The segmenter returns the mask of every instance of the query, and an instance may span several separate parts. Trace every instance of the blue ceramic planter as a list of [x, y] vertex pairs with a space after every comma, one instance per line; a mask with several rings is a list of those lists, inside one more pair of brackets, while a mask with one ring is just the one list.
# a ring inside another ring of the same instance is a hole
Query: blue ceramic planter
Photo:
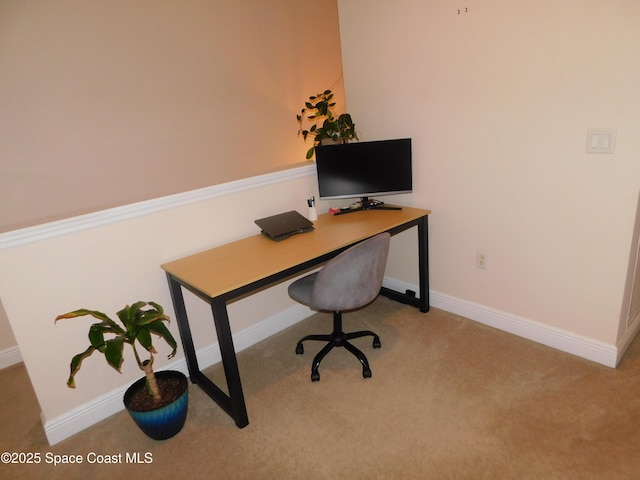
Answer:
[[130, 386], [127, 390], [124, 397], [124, 403], [127, 410], [140, 429], [151, 438], [157, 440], [164, 440], [172, 437], [179, 433], [183, 427], [186, 420], [188, 404], [188, 382], [186, 376], [180, 372], [168, 370], [155, 373], [158, 383], [161, 383], [163, 378], [177, 377], [184, 385], [184, 391], [174, 402], [159, 408], [147, 411], [134, 411], [129, 408], [130, 399], [137, 390], [145, 388], [145, 378], [142, 378]]

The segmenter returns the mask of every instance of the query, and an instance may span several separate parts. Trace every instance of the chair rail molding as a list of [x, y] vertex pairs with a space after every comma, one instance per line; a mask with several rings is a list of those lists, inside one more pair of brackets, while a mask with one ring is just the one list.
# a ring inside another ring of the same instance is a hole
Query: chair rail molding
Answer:
[[150, 214], [177, 207], [224, 196], [306, 176], [315, 175], [316, 169], [314, 163], [283, 170], [202, 188], [108, 209], [2, 233], [0, 233], [0, 250], [14, 247], [111, 223]]

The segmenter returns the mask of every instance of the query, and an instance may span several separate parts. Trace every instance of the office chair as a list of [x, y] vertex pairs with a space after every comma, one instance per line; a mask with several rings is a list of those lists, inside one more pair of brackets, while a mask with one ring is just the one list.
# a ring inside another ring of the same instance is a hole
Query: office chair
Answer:
[[359, 308], [371, 303], [379, 294], [382, 284], [390, 242], [390, 233], [382, 233], [359, 243], [344, 251], [329, 261], [321, 270], [294, 281], [289, 287], [288, 292], [293, 299], [317, 311], [333, 311], [333, 332], [329, 334], [320, 334], [308, 335], [299, 340], [296, 347], [296, 354], [304, 354], [303, 342], [309, 340], [328, 342], [313, 359], [311, 374], [311, 381], [319, 381], [320, 377], [318, 370], [321, 360], [335, 347], [343, 347], [359, 359], [362, 365], [364, 378], [371, 378], [371, 370], [366, 356], [348, 340], [365, 336], [373, 336], [373, 348], [381, 348], [381, 343], [377, 334], [369, 330], [345, 333], [342, 327], [342, 312]]

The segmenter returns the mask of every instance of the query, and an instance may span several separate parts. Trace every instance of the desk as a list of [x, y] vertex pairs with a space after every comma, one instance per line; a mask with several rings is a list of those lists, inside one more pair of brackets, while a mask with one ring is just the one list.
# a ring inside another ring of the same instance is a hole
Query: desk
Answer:
[[[419, 293], [417, 297], [411, 293], [400, 293], [383, 287], [380, 294], [417, 307], [423, 312], [429, 311], [428, 246], [428, 210], [405, 207], [401, 210], [366, 210], [338, 216], [320, 215], [314, 223], [315, 231], [293, 236], [280, 242], [275, 242], [259, 234], [161, 265], [166, 273], [191, 381], [197, 384], [234, 419], [237, 426], [242, 428], [249, 424], [226, 305], [237, 298], [284, 280], [327, 261], [354, 244], [382, 232], [388, 232], [394, 235], [415, 226], [418, 232]], [[210, 304], [219, 344], [227, 385], [228, 395], [200, 371], [185, 306], [182, 287]]]

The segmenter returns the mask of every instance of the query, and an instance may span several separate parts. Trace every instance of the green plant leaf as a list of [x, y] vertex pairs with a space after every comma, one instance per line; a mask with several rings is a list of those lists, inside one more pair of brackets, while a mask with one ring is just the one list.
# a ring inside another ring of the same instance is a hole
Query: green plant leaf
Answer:
[[131, 305], [132, 306], [127, 305], [121, 310], [116, 313], [118, 317], [124, 325], [129, 335], [134, 337], [138, 318], [140, 315], [140, 309], [146, 305], [147, 305], [147, 302], [139, 301]]
[[59, 320], [64, 319], [73, 318], [81, 316], [90, 315], [98, 319], [112, 321], [107, 315], [101, 312], [93, 310], [83, 309], [79, 309], [65, 314], [60, 315], [56, 317], [55, 322]]
[[119, 336], [112, 339], [106, 340], [106, 346], [104, 354], [107, 361], [110, 365], [118, 371], [121, 372], [121, 367], [123, 360], [123, 349], [125, 340], [125, 336]]
[[164, 323], [160, 321], [156, 322], [147, 326], [149, 330], [153, 333], [158, 335], [165, 340], [168, 345], [172, 348], [172, 352], [168, 355], [168, 359], [174, 357], [177, 351], [177, 343], [170, 331]]
[[148, 302], [147, 304], [154, 308], [146, 310], [139, 309], [136, 314], [135, 326], [142, 326], [160, 320], [164, 320], [168, 321], [169, 317], [165, 315], [163, 310], [161, 306], [157, 304], [152, 302]]
[[311, 147], [307, 152], [306, 155], [306, 159], [311, 159], [314, 153], [315, 147]]
[[145, 350], [149, 351], [153, 349], [151, 334], [148, 327], [140, 328], [136, 337], [136, 338]]
[[158, 313], [154, 311], [150, 311], [140, 316], [137, 320], [136, 325], [140, 327], [140, 326], [144, 326], [154, 322], [159, 321], [169, 320], [169, 317], [163, 314]]
[[[146, 303], [153, 307], [158, 313], [163, 314], [164, 314], [164, 310], [162, 306], [156, 302], [150, 301]], [[167, 318], [168, 320], [168, 317]]]
[[96, 350], [94, 347], [90, 346], [85, 351], [74, 356], [71, 361], [70, 366], [70, 375], [67, 381], [68, 388], [75, 388], [75, 375], [79, 370], [81, 366], [83, 360], [88, 357]]
[[104, 353], [105, 345], [104, 333], [113, 331], [109, 328], [105, 328], [100, 322], [95, 324], [91, 325], [88, 336], [90, 341], [91, 346], [96, 349], [103, 353]]

